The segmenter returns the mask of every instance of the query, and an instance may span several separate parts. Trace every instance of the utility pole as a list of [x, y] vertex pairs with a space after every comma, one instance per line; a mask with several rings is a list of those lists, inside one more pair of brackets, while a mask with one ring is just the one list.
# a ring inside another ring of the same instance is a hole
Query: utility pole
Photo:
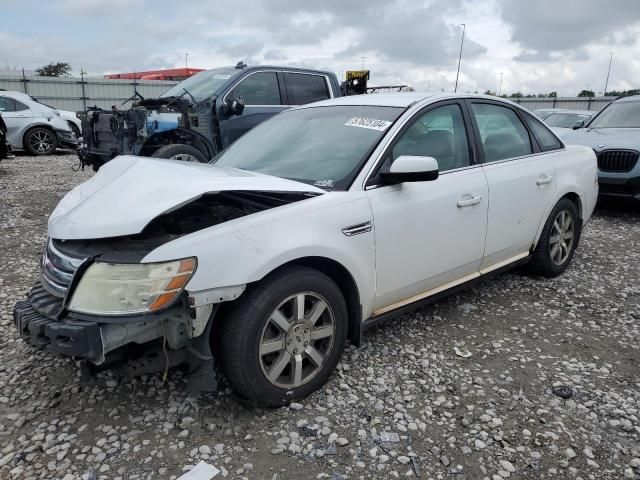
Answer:
[[460, 24], [463, 26], [462, 36], [461, 40], [459, 56], [458, 65], [455, 84], [454, 91], [455, 92], [457, 92], [458, 81], [460, 70], [461, 60], [463, 47], [466, 24], [462, 23], [464, 24]]
[[186, 53], [185, 54], [185, 69], [188, 69], [188, 55], [190, 54]]
[[503, 79], [504, 72], [499, 72], [500, 74], [500, 82], [498, 92], [498, 96], [500, 96], [501, 92], [501, 90]]
[[428, 84], [426, 90], [426, 92], [429, 92], [430, 86], [431, 81], [429, 80], [428, 79]]
[[606, 96], [608, 84], [610, 73], [612, 63], [613, 53], [614, 52], [610, 52], [610, 60], [609, 64], [608, 69], [605, 86], [603, 95]]
[[360, 57], [362, 61], [361, 70], [364, 70], [364, 60], [367, 58], [364, 56], [362, 56]]

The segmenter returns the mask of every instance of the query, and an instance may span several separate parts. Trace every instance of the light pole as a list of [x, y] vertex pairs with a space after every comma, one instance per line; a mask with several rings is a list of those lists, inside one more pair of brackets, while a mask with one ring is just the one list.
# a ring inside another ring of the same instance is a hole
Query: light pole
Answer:
[[504, 72], [499, 72], [500, 74], [500, 82], [498, 92], [498, 96], [500, 96], [501, 92], [501, 90], [503, 79]]
[[185, 69], [188, 69], [188, 55], [190, 54], [186, 53], [185, 54]]
[[361, 56], [362, 64], [361, 70], [364, 70], [364, 61], [366, 58], [365, 56]]
[[605, 85], [604, 91], [603, 95], [606, 96], [608, 84], [610, 73], [612, 63], [613, 53], [614, 52], [610, 52], [610, 59]]
[[457, 92], [458, 81], [460, 69], [462, 53], [463, 47], [466, 24], [462, 23], [464, 24], [460, 24], [463, 26], [462, 36], [461, 40], [459, 56], [458, 65], [455, 84], [454, 91], [455, 92]]

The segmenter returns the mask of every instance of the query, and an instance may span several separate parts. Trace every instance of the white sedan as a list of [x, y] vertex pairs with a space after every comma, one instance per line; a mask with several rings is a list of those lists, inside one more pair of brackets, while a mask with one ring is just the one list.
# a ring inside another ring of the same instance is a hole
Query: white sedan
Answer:
[[366, 328], [447, 294], [488, 275], [528, 262], [533, 273], [551, 277], [561, 274], [569, 264], [596, 203], [598, 191], [596, 158], [591, 148], [564, 145], [541, 121], [514, 103], [482, 96], [397, 94], [344, 97], [288, 110], [257, 126], [207, 165], [139, 157], [118, 157], [103, 167], [93, 178], [68, 193], [51, 215], [40, 279], [27, 299], [15, 305], [15, 325], [26, 341], [57, 354], [67, 355], [101, 367], [129, 358], [140, 372], [188, 362], [198, 387], [213, 386], [213, 354], [236, 393], [260, 405], [277, 406], [306, 396], [327, 382], [348, 339], [357, 344]]

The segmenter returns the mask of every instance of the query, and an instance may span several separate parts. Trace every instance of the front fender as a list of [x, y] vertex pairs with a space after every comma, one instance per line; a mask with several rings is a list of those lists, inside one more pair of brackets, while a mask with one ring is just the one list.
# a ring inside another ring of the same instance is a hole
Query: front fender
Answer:
[[152, 262], [194, 256], [198, 257], [198, 269], [186, 288], [190, 291], [198, 291], [257, 282], [282, 265], [306, 257], [323, 257], [339, 263], [352, 275], [359, 292], [364, 315], [372, 306], [375, 289], [375, 249], [373, 231], [347, 237], [341, 230], [345, 227], [371, 221], [372, 216], [369, 204], [363, 192], [333, 192], [327, 194], [245, 217], [199, 231], [172, 241], [159, 247], [144, 258], [142, 262]]

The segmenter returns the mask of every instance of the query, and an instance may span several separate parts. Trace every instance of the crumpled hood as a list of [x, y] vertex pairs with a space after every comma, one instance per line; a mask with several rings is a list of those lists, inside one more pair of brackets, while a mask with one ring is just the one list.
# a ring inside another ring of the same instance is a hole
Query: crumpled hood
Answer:
[[159, 215], [178, 207], [204, 194], [225, 191], [299, 192], [322, 193], [326, 191], [307, 184], [268, 175], [231, 168], [211, 165], [133, 156], [122, 156], [114, 159], [103, 166], [96, 175], [67, 193], [54, 210], [49, 219], [48, 232], [50, 237], [58, 239], [92, 239], [114, 237], [140, 233], [149, 222]]
[[629, 149], [640, 150], [640, 129], [636, 128], [605, 128], [595, 129], [583, 128], [576, 130], [571, 130], [567, 132], [557, 132], [558, 136], [562, 139], [565, 144], [576, 144], [591, 147], [597, 151], [613, 149]]

